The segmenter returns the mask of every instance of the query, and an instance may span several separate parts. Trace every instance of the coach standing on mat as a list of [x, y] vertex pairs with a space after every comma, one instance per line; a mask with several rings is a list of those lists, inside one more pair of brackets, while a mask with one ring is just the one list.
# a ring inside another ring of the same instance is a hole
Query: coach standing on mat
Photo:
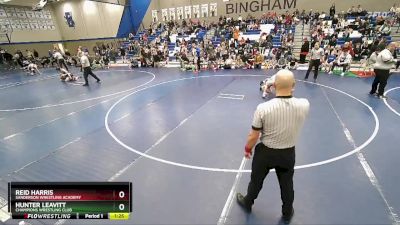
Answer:
[[324, 56], [324, 51], [320, 46], [319, 42], [317, 42], [312, 49], [310, 54], [310, 58], [309, 67], [307, 71], [306, 75], [304, 79], [307, 80], [310, 73], [313, 67], [315, 68], [314, 71], [314, 82], [318, 81], [317, 80], [318, 72], [321, 61]]
[[295, 82], [293, 73], [288, 70], [281, 70], [276, 75], [275, 82], [276, 98], [264, 103], [260, 104], [255, 112], [251, 130], [245, 148], [245, 157], [250, 158], [252, 154], [252, 150], [259, 137], [261, 142], [256, 145], [252, 165], [251, 180], [248, 186], [247, 195], [237, 194], [237, 200], [240, 206], [244, 208], [247, 212], [251, 212], [252, 206], [262, 188], [264, 180], [270, 169], [275, 168], [277, 175], [281, 191], [282, 207], [282, 218], [285, 223], [289, 223], [294, 213], [293, 204], [294, 198], [293, 181], [295, 158], [295, 143], [301, 129], [309, 111], [309, 103], [307, 99], [294, 98], [292, 95]]
[[[393, 56], [393, 52], [395, 51], [396, 47], [396, 43], [390, 43], [387, 47], [387, 48], [381, 51], [378, 55], [376, 59], [376, 63], [374, 65], [375, 79], [374, 79], [370, 93], [371, 95], [375, 94], [377, 89], [378, 91], [377, 96], [382, 99], [387, 97], [385, 96], [384, 95], [384, 90], [387, 83], [387, 81], [390, 75], [390, 70], [395, 63], [395, 60]], [[378, 84], [379, 86], [379, 90], [378, 88]]]
[[90, 62], [87, 56], [88, 54], [88, 52], [85, 52], [82, 56], [80, 60], [81, 60], [81, 63], [83, 71], [83, 75], [85, 80], [85, 84], [82, 86], [89, 86], [88, 79], [88, 75], [90, 75], [96, 79], [98, 83], [100, 80], [92, 71], [90, 66]]

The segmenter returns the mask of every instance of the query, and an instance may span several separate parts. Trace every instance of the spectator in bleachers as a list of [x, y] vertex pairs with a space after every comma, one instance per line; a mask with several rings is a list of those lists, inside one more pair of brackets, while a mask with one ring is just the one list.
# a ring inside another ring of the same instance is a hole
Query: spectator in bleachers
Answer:
[[35, 48], [33, 51], [33, 55], [35, 59], [38, 59], [39, 58], [39, 54]]
[[30, 50], [26, 49], [26, 58], [29, 60], [33, 60], [34, 56], [33, 58], [33, 54]]
[[119, 50], [120, 52], [119, 53], [122, 59], [122, 63], [125, 63], [126, 59], [126, 52], [125, 48], [121, 46]]
[[301, 48], [300, 57], [300, 63], [305, 63], [306, 56], [308, 55], [310, 48], [310, 44], [307, 38], [305, 38], [303, 44]]
[[352, 7], [347, 10], [347, 15], [350, 16], [354, 16], [356, 12], [355, 6], [350, 6]]
[[390, 26], [388, 21], [385, 21], [383, 25], [381, 26], [380, 27], [377, 32], [378, 32], [378, 34], [385, 36], [386, 36], [390, 35], [391, 31], [391, 26]]
[[352, 60], [352, 56], [350, 55], [349, 51], [342, 51], [342, 52], [337, 59], [333, 64], [330, 72], [328, 73], [331, 74], [332, 74], [332, 72], [336, 66], [344, 68], [343, 69], [343, 73], [342, 71], [341, 76], [345, 76], [344, 75], [346, 71], [350, 66], [351, 60]]
[[356, 10], [356, 16], [362, 16], [364, 11], [361, 6], [362, 5], [358, 5], [358, 6]]
[[335, 4], [334, 2], [330, 8], [329, 13], [330, 11], [330, 17], [333, 18], [334, 17], [336, 12]]
[[336, 56], [335, 52], [336, 53], [335, 49], [332, 45], [330, 48], [325, 51], [325, 55], [324, 60], [322, 66], [325, 72], [330, 72], [334, 61], [335, 61], [337, 56]]

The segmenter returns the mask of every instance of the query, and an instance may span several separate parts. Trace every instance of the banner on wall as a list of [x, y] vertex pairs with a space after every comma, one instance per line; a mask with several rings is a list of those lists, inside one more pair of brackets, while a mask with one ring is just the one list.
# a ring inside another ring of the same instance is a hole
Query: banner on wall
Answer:
[[179, 20], [183, 20], [184, 18], [184, 16], [183, 9], [184, 11], [183, 7], [177, 7], [177, 17]]
[[152, 10], [152, 21], [154, 22], [158, 22], [158, 10]]
[[27, 18], [33, 19], [31, 18], [36, 18], [34, 12], [30, 10], [27, 10], [25, 11]]
[[200, 18], [200, 6], [198, 5], [193, 5], [193, 18]]
[[46, 20], [45, 23], [47, 25], [54, 25], [54, 22], [51, 20]]
[[11, 23], [11, 28], [12, 26], [13, 30], [21, 30], [21, 28], [22, 28], [19, 20], [13, 19], [9, 22]]
[[43, 13], [43, 17], [46, 19], [51, 19], [52, 18], [51, 13], [50, 11], [46, 10], [44, 10]]
[[40, 28], [37, 21], [35, 20], [30, 20], [30, 26], [32, 30], [39, 30]]
[[208, 9], [209, 5], [207, 4], [202, 4], [201, 7], [201, 13], [202, 17], [208, 17]]
[[8, 18], [9, 17], [17, 17], [17, 15], [15, 9], [16, 8], [5, 8], [5, 10]]
[[176, 19], [175, 8], [169, 8], [169, 19], [171, 20], [175, 20]]
[[9, 23], [8, 19], [2, 19], [4, 20], [0, 22], [0, 29], [3, 30], [10, 30], [11, 26]]
[[72, 12], [65, 12], [64, 15], [64, 17], [68, 26], [71, 28], [75, 28], [75, 23], [73, 19]]
[[36, 18], [43, 19], [44, 18], [43, 13], [44, 12], [36, 12], [38, 11], [34, 12]]
[[18, 11], [20, 12], [16, 12], [18, 18], [27, 18], [25, 11]]
[[191, 18], [191, 6], [185, 6], [184, 9], [185, 9], [184, 18], [187, 19]]
[[20, 23], [23, 30], [30, 30], [31, 29], [30, 25], [29, 20], [20, 20]]
[[5, 12], [4, 8], [0, 8], [0, 18], [8, 17], [7, 16], [6, 11]]
[[47, 30], [47, 25], [45, 24], [41, 24], [39, 25], [40, 29], [41, 30]]
[[217, 15], [217, 3], [210, 3], [210, 16], [212, 17], [216, 17]]
[[168, 21], [168, 9], [162, 9], [162, 20], [164, 21]]

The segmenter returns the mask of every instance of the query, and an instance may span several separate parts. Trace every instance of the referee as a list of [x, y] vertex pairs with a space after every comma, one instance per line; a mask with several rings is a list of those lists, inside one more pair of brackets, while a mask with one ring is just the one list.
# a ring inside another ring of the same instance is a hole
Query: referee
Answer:
[[83, 69], [83, 75], [85, 80], [85, 84], [82, 86], [89, 86], [88, 79], [88, 75], [90, 75], [96, 79], [98, 83], [101, 81], [92, 71], [90, 66], [90, 62], [87, 56], [88, 54], [88, 52], [85, 52], [82, 56], [80, 60], [81, 60], [81, 65]]
[[[387, 47], [387, 48], [381, 51], [376, 58], [376, 62], [374, 65], [375, 78], [372, 85], [371, 90], [369, 93], [372, 95], [376, 94], [377, 88], [378, 90], [378, 91], [377, 96], [382, 99], [386, 98], [386, 96], [384, 96], [384, 90], [387, 84], [387, 81], [390, 75], [390, 70], [395, 63], [396, 62], [393, 56], [393, 54], [396, 48], [396, 43], [392, 42]], [[378, 88], [378, 84], [379, 86], [379, 90]]]
[[321, 63], [321, 61], [324, 56], [324, 51], [321, 47], [320, 49], [320, 44], [321, 43], [317, 42], [312, 49], [310, 54], [310, 58], [309, 67], [306, 73], [306, 75], [304, 79], [307, 80], [312, 69], [314, 66], [314, 82], [318, 81], [317, 80], [319, 67]]
[[252, 150], [259, 137], [261, 142], [256, 145], [252, 166], [251, 179], [247, 191], [247, 195], [243, 196], [241, 193], [237, 193], [237, 200], [239, 205], [249, 213], [255, 200], [262, 188], [264, 180], [270, 169], [275, 169], [276, 171], [281, 191], [282, 207], [282, 218], [285, 223], [289, 223], [294, 213], [293, 204], [294, 199], [293, 180], [295, 160], [295, 143], [301, 129], [309, 111], [309, 103], [307, 99], [303, 99], [292, 97], [293, 90], [295, 85], [294, 74], [288, 70], [280, 70], [276, 75], [275, 82], [276, 98], [261, 104], [256, 109], [252, 125], [252, 129], [248, 137], [247, 143], [245, 147], [245, 157], [250, 158], [252, 154]]

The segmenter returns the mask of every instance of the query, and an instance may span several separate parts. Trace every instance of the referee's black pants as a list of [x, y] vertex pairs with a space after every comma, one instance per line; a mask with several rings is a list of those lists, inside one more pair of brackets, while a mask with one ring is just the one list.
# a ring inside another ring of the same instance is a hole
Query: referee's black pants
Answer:
[[257, 197], [262, 188], [264, 180], [267, 175], [271, 169], [275, 169], [278, 179], [280, 187], [281, 192], [282, 206], [282, 215], [290, 215], [292, 211], [293, 207], [294, 196], [293, 183], [294, 168], [295, 162], [295, 147], [284, 149], [275, 149], [269, 148], [263, 144], [260, 143], [256, 145], [252, 165], [251, 180], [248, 186], [247, 194], [245, 198], [246, 202], [250, 205], [254, 205], [254, 201]]
[[[378, 96], [382, 96], [384, 94], [384, 90], [387, 84], [387, 81], [390, 75], [390, 70], [388, 70], [374, 69], [375, 75], [375, 79], [374, 79], [370, 93], [371, 94], [375, 94], [378, 89], [378, 94]], [[379, 90], [378, 88], [378, 84], [379, 86]]]
[[92, 71], [90, 67], [90, 66], [88, 67], [84, 67], [83, 70], [83, 74], [86, 86], [87, 84], [88, 86], [88, 76], [90, 75], [96, 79], [97, 81], [101, 81], [100, 80]]
[[309, 65], [309, 67], [306, 74], [305, 79], [308, 79], [310, 73], [313, 67], [314, 67], [314, 79], [317, 79], [319, 67], [320, 65], [320, 59], [315, 59], [317, 60], [310, 60]]

